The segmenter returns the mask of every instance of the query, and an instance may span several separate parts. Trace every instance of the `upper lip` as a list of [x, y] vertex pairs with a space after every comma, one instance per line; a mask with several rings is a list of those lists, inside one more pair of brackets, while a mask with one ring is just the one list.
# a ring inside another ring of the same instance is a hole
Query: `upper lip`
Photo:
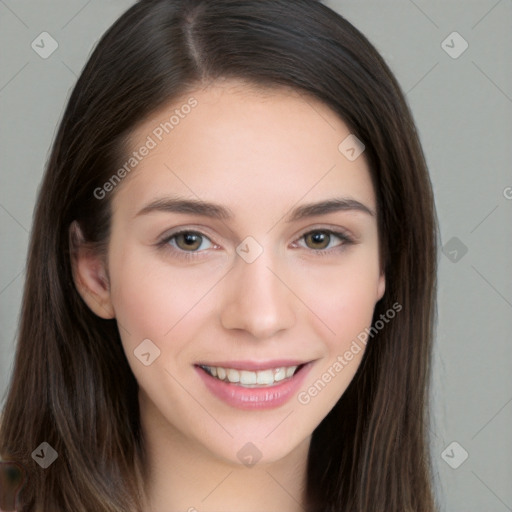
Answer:
[[283, 367], [299, 366], [307, 363], [310, 361], [304, 361], [288, 359], [278, 359], [280, 360], [262, 361], [225, 361], [205, 362], [197, 363], [197, 366], [201, 366], [218, 367], [234, 369], [238, 370], [259, 371]]

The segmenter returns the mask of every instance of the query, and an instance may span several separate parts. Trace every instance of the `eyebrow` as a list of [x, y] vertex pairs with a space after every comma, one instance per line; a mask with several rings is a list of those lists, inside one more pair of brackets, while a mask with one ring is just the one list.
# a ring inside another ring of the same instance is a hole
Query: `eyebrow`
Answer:
[[[176, 197], [174, 198], [160, 198], [153, 201], [142, 208], [134, 217], [154, 212], [167, 212], [185, 214], [192, 214], [222, 220], [229, 220], [234, 218], [233, 212], [228, 208], [221, 205], [197, 199], [188, 199]], [[306, 218], [323, 215], [340, 211], [353, 211], [365, 213], [371, 216], [375, 216], [375, 212], [361, 202], [351, 198], [340, 197], [328, 199], [313, 203], [304, 204], [293, 209], [285, 218], [285, 222], [289, 223]]]

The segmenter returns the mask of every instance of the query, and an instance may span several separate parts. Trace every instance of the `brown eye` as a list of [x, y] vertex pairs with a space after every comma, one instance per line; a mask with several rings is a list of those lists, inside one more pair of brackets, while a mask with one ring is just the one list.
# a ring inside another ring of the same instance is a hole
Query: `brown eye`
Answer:
[[313, 231], [303, 236], [306, 242], [306, 243], [309, 248], [318, 250], [325, 249], [329, 244], [331, 239], [331, 235], [326, 231]]
[[[301, 238], [301, 245], [306, 248], [312, 250], [312, 254], [319, 255], [325, 255], [332, 254], [333, 251], [342, 250], [347, 246], [353, 244], [354, 242], [353, 238], [344, 232], [329, 230], [331, 229], [317, 229], [304, 234]], [[306, 245], [302, 245], [303, 242]]]
[[175, 242], [177, 247], [182, 250], [187, 251], [194, 251], [198, 249], [201, 245], [203, 238], [200, 234], [192, 232], [182, 232], [174, 235]]
[[159, 250], [165, 250], [171, 257], [188, 259], [199, 258], [209, 254], [208, 249], [213, 249], [215, 245], [208, 236], [200, 232], [183, 229], [185, 230], [178, 231], [160, 240], [156, 245]]

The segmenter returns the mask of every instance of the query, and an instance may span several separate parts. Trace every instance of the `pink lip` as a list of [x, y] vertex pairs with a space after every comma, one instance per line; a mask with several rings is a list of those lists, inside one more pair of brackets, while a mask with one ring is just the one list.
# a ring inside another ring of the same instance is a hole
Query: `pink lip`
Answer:
[[[312, 362], [306, 364], [296, 372], [292, 378], [286, 380], [279, 384], [272, 386], [256, 388], [247, 388], [231, 383], [227, 383], [209, 375], [209, 374], [198, 366], [194, 367], [210, 392], [217, 397], [229, 405], [240, 409], [253, 410], [269, 409], [278, 407], [287, 402], [300, 387], [306, 375], [312, 366]], [[266, 362], [262, 369], [274, 368], [282, 366], [295, 366], [296, 364], [280, 361], [276, 365], [274, 360], [270, 366]], [[222, 366], [224, 365], [215, 363], [211, 366]], [[247, 369], [246, 362], [244, 362], [243, 369]], [[229, 368], [237, 368], [232, 366], [224, 366]], [[233, 361], [228, 364], [232, 365]]]
[[228, 368], [232, 369], [241, 370], [257, 371], [277, 368], [284, 367], [299, 366], [306, 363], [306, 361], [302, 361], [286, 359], [279, 359], [281, 360], [276, 360], [260, 362], [250, 361], [235, 361], [205, 362], [197, 363], [198, 366], [204, 366]]

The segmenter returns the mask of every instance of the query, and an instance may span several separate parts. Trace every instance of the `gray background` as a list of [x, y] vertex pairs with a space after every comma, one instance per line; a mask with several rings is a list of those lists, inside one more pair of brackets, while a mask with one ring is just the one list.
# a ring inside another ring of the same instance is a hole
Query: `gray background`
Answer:
[[[419, 130], [434, 186], [444, 252], [440, 256], [439, 320], [435, 351], [432, 437], [438, 495], [443, 511], [512, 511], [512, 344], [510, 340], [512, 312], [512, 171], [512, 72], [510, 62], [512, 43], [512, 0], [449, 1], [399, 0], [385, 2], [332, 0], [326, 3], [346, 17], [372, 41], [394, 71], [408, 99]], [[0, 94], [2, 161], [0, 180], [0, 396], [4, 397], [12, 364], [24, 276], [25, 259], [35, 197], [52, 141], [70, 91], [96, 40], [133, 1], [129, 0], [56, 0], [50, 1], [0, 0]], [[58, 48], [49, 58], [43, 60], [30, 45], [45, 30], [58, 42]], [[456, 58], [452, 58], [464, 48], [464, 40], [449, 35], [456, 30], [470, 46]]]

